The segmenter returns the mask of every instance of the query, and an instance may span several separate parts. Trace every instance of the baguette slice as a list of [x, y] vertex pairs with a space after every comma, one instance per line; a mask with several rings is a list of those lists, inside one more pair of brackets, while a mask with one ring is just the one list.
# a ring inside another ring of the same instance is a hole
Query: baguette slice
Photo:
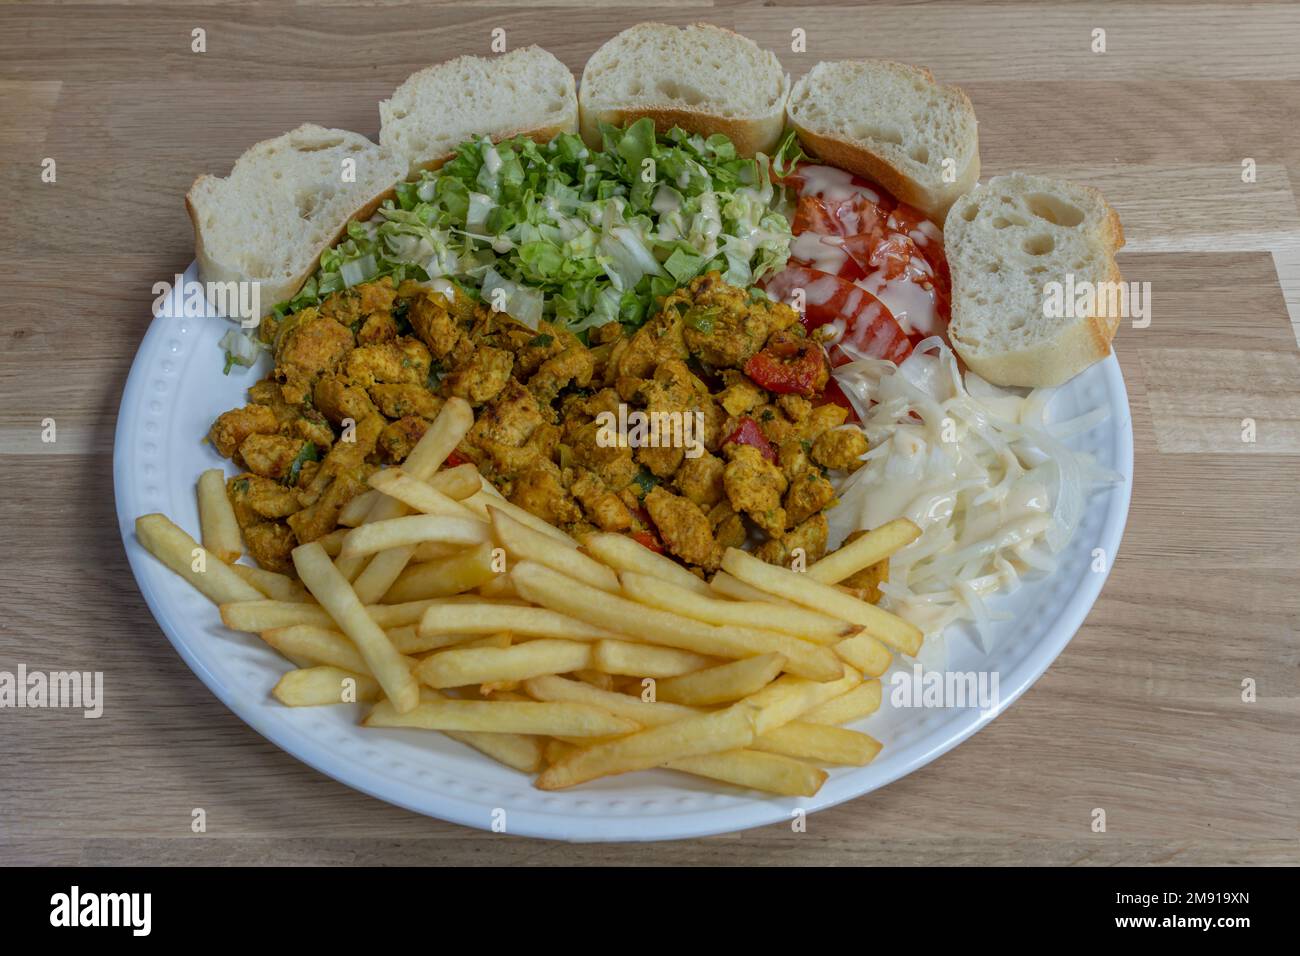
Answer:
[[1081, 317], [1048, 317], [1044, 305], [1049, 282], [1097, 283], [1122, 281], [1114, 256], [1125, 240], [1118, 216], [1096, 189], [1044, 177], [1016, 173], [994, 178], [956, 201], [947, 217], [944, 230], [946, 250], [952, 277], [952, 316], [948, 335], [968, 368], [997, 385], [1042, 387], [1059, 385], [1108, 354], [1120, 317], [1104, 315], [1105, 296], [1099, 297], [1101, 308]]
[[[887, 60], [874, 59], [819, 63], [794, 85], [786, 112], [805, 149], [826, 162], [878, 182], [900, 200], [918, 209], [939, 223], [955, 199], [977, 184], [980, 167], [976, 118], [970, 100], [960, 88], [938, 84], [929, 70]], [[954, 182], [944, 182], [945, 160], [951, 159]]]
[[580, 90], [581, 130], [584, 141], [593, 149], [601, 146], [600, 124], [626, 125], [645, 116], [653, 119], [660, 134], [677, 125], [690, 133], [727, 135], [741, 155], [750, 156], [759, 151], [771, 152], [781, 139], [789, 80], [775, 54], [760, 49], [753, 41], [716, 26], [701, 23], [683, 28], [657, 23], [644, 23], [628, 28], [604, 44], [592, 55], [584, 70]]
[[380, 143], [406, 161], [412, 178], [422, 169], [436, 169], [449, 159], [462, 142], [485, 136], [496, 142], [522, 134], [543, 144], [562, 132], [577, 132], [577, 106], [574, 76], [564, 64], [548, 52], [535, 45], [493, 57], [463, 56], [414, 73], [395, 90], [391, 98], [380, 102]]
[[[305, 124], [290, 132], [255, 145], [238, 158], [228, 177], [199, 176], [186, 196], [186, 207], [193, 224], [200, 282], [258, 282], [262, 312], [293, 296], [315, 269], [322, 252], [339, 240], [351, 219], [369, 217], [402, 177], [405, 168], [401, 161], [359, 133]], [[355, 160], [355, 182], [344, 182], [344, 159]]]

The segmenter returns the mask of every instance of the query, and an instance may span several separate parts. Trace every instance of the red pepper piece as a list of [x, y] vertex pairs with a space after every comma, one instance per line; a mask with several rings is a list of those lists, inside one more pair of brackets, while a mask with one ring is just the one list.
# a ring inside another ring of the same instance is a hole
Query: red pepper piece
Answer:
[[743, 369], [747, 376], [766, 390], [780, 394], [814, 395], [824, 388], [829, 375], [823, 350], [818, 343], [804, 338], [777, 333], [771, 337], [766, 347], [749, 359]]
[[751, 417], [745, 417], [740, 420], [738, 427], [724, 440], [723, 444], [734, 442], [755, 447], [765, 459], [773, 463], [777, 461], [777, 452], [762, 432], [757, 422]]

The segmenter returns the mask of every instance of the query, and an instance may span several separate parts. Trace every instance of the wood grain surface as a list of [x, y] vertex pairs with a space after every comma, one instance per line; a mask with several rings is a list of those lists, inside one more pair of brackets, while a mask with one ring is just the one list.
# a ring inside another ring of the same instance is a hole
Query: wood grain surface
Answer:
[[[0, 556], [0, 668], [104, 670], [107, 708], [99, 721], [68, 710], [0, 710], [0, 863], [881, 864], [1300, 863], [1300, 350], [1300, 223], [1294, 189], [1300, 178], [1300, 5], [1207, 3], [900, 3], [865, 7], [756, 1], [648, 6], [639, 2], [420, 5], [308, 2], [293, 4], [0, 5]], [[127, 567], [114, 513], [111, 461], [115, 416], [126, 373], [150, 317], [151, 287], [192, 261], [192, 234], [180, 200], [196, 174], [225, 172], [246, 146], [306, 121], [377, 135], [377, 102], [413, 70], [463, 52], [487, 53], [491, 28], [505, 27], [510, 46], [539, 42], [578, 71], [592, 51], [621, 26], [650, 19], [728, 25], [774, 50], [796, 77], [818, 60], [877, 54], [923, 64], [968, 90], [978, 112], [985, 177], [1020, 168], [1071, 175], [1101, 188], [1120, 212], [1129, 241], [1120, 261], [1126, 278], [1152, 283], [1151, 326], [1122, 328], [1115, 345], [1132, 401], [1137, 466], [1127, 534], [1102, 597], [1065, 653], [1020, 701], [964, 745], [894, 785], [808, 819], [807, 833], [782, 825], [710, 839], [651, 845], [570, 845], [481, 833], [413, 815], [345, 788], [276, 749], [224, 708], [183, 665], [149, 614]], [[789, 54], [792, 29], [807, 30], [808, 53]], [[58, 442], [41, 443], [41, 420], [57, 419]], [[190, 833], [194, 807], [207, 810], [207, 834]], [[206, 30], [207, 53], [191, 53], [191, 30]], [[57, 160], [57, 182], [41, 182], [43, 159]], [[1107, 832], [1091, 831], [1093, 808], [1106, 809]], [[1106, 53], [1090, 50], [1096, 28], [1106, 30]], [[1257, 682], [1258, 700], [1242, 702], [1244, 679]], [[1242, 442], [1244, 418], [1256, 421], [1256, 441]], [[1257, 164], [1256, 182], [1241, 181], [1245, 159]]]

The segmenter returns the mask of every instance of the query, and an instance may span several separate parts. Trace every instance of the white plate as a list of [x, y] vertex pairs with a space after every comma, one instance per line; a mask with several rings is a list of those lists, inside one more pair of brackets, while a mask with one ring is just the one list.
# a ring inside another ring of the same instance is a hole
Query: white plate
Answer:
[[529, 778], [439, 734], [410, 730], [370, 730], [359, 727], [357, 705], [294, 709], [277, 704], [268, 694], [287, 664], [255, 636], [225, 630], [213, 605], [141, 548], [132, 531], [137, 515], [162, 511], [197, 537], [196, 479], [203, 469], [229, 465], [201, 440], [218, 413], [245, 402], [245, 389], [266, 372], [237, 369], [224, 377], [218, 340], [230, 326], [219, 318], [176, 318], [173, 304], [153, 321], [135, 358], [122, 399], [116, 433], [114, 476], [118, 517], [129, 560], [148, 606], [180, 655], [214, 694], [253, 728], [297, 758], [351, 787], [414, 811], [473, 827], [490, 829], [502, 810], [507, 833], [577, 841], [654, 840], [703, 836], [790, 820], [794, 810], [816, 811], [872, 791], [916, 770], [965, 739], [1004, 709], [1038, 678], [1074, 635], [1100, 593], [1106, 574], [1091, 571], [1094, 548], [1103, 548], [1108, 568], [1115, 560], [1128, 509], [1132, 471], [1132, 431], [1124, 382], [1114, 356], [1072, 380], [1053, 400], [1052, 418], [1067, 418], [1102, 405], [1111, 409], [1109, 421], [1070, 441], [1127, 480], [1092, 497], [1075, 539], [1062, 554], [1058, 572], [990, 605], [1014, 613], [1014, 620], [995, 626], [991, 652], [986, 655], [967, 636], [950, 635], [950, 668], [999, 673], [1000, 707], [987, 715], [975, 709], [893, 709], [886, 694], [881, 710], [857, 725], [885, 743], [881, 755], [868, 767], [835, 769], [815, 798], [773, 798], [661, 770], [606, 779], [565, 792], [547, 793], [532, 788]]

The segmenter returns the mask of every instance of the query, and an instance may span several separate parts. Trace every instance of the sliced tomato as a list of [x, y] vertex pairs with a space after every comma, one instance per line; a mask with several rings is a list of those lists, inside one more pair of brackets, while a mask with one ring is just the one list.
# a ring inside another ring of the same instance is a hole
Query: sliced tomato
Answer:
[[782, 301], [788, 301], [798, 287], [804, 289], [805, 307], [802, 323], [809, 332], [828, 324], [842, 324], [843, 332], [830, 347], [830, 360], [834, 367], [852, 360], [839, 347], [840, 342], [852, 345], [857, 352], [899, 363], [910, 353], [912, 344], [887, 307], [875, 296], [860, 287], [833, 275], [806, 267], [788, 265], [784, 270], [771, 278], [765, 286], [768, 294]]
[[454, 450], [446, 458], [445, 463], [447, 467], [455, 467], [469, 462], [469, 460]]

